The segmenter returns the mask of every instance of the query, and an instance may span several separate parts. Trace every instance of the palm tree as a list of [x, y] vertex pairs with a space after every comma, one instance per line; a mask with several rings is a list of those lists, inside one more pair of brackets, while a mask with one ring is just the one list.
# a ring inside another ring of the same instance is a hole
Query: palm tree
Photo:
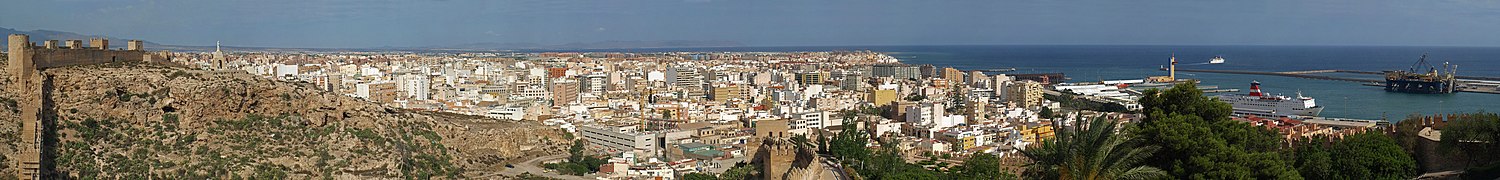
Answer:
[[1157, 168], [1141, 165], [1142, 161], [1160, 148], [1156, 146], [1140, 146], [1130, 142], [1129, 134], [1122, 132], [1116, 123], [1101, 117], [1086, 119], [1075, 119], [1072, 125], [1056, 132], [1056, 137], [1040, 141], [1040, 145], [1023, 150], [1021, 153], [1035, 162], [1027, 165], [1025, 176], [1032, 179], [1070, 179], [1083, 180], [1106, 179], [1155, 179], [1167, 176], [1165, 172]]

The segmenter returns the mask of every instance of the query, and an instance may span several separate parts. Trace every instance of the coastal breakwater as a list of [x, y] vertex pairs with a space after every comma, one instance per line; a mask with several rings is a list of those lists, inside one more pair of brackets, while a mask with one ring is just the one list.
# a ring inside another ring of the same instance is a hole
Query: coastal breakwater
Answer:
[[[1280, 72], [1258, 71], [1236, 70], [1219, 70], [1197, 69], [1176, 69], [1176, 71], [1233, 74], [1262, 75], [1290, 77], [1312, 79], [1357, 82], [1366, 85], [1384, 87], [1385, 79], [1374, 79], [1317, 75], [1327, 73], [1348, 73], [1361, 74], [1382, 75], [1382, 72], [1365, 71], [1345, 70], [1318, 70], [1298, 71]], [[1464, 76], [1455, 76], [1460, 81], [1455, 91], [1464, 92], [1500, 94], [1500, 86], [1497, 86], [1492, 83], [1480, 83], [1484, 81], [1495, 81], [1500, 80], [1500, 77]], [[1167, 69], [1160, 69], [1165, 71]]]

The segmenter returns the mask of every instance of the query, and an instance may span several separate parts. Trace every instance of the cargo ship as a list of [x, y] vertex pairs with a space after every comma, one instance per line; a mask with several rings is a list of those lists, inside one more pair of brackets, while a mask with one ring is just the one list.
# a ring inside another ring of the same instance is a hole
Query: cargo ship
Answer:
[[1424, 53], [1417, 63], [1413, 64], [1407, 71], [1384, 71], [1386, 81], [1384, 85], [1386, 91], [1405, 93], [1434, 94], [1449, 94], [1454, 92], [1457, 85], [1456, 80], [1454, 76], [1457, 66], [1444, 63], [1442, 68], [1438, 68], [1430, 65], [1426, 60], [1427, 54]]
[[1252, 81], [1249, 94], [1226, 94], [1218, 96], [1219, 100], [1227, 103], [1232, 106], [1234, 115], [1243, 117], [1247, 116], [1270, 117], [1289, 117], [1293, 118], [1310, 117], [1318, 116], [1324, 107], [1316, 105], [1315, 98], [1302, 96], [1299, 91], [1296, 97], [1274, 96], [1263, 94], [1260, 90], [1260, 83], [1257, 81]]

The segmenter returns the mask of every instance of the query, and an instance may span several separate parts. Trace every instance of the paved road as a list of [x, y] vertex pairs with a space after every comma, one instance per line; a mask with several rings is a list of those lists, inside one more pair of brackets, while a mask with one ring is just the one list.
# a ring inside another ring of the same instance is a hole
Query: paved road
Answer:
[[483, 178], [492, 177], [499, 175], [515, 176], [524, 173], [529, 173], [533, 175], [562, 179], [575, 180], [587, 180], [592, 179], [591, 174], [589, 177], [581, 176], [564, 175], [553, 172], [546, 171], [546, 169], [538, 166], [541, 162], [567, 158], [569, 154], [560, 154], [556, 155], [552, 155], [534, 158], [525, 162], [516, 164], [511, 164], [516, 168], [508, 168], [498, 173], [488, 174], [473, 178]]
[[1458, 175], [1463, 173], [1465, 171], [1459, 170], [1455, 170], [1457, 171], [1451, 171], [1435, 172], [1422, 174], [1421, 176], [1412, 179], [1446, 179], [1455, 177]]
[[839, 180], [850, 180], [849, 176], [843, 171], [844, 168], [832, 156], [822, 156], [822, 163], [825, 164], [824, 168], [829, 168], [828, 170], [834, 172]]

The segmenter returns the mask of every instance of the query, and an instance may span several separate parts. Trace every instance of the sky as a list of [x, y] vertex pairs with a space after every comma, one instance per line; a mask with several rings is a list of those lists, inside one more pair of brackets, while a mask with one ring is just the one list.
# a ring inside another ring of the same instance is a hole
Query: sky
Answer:
[[0, 8], [0, 27], [28, 30], [44, 29], [145, 40], [172, 45], [212, 45], [216, 40], [232, 46], [333, 48], [441, 46], [447, 44], [488, 43], [524, 43], [557, 44], [581, 42], [690, 40], [733, 41], [752, 46], [925, 45], [1109, 44], [1176, 45], [1269, 45], [1500, 46], [1500, 1], [1482, 0], [944, 0], [940, 1], [902, 0], [531, 0], [500, 1], [476, 0], [214, 0], [30, 0], [5, 2]]

